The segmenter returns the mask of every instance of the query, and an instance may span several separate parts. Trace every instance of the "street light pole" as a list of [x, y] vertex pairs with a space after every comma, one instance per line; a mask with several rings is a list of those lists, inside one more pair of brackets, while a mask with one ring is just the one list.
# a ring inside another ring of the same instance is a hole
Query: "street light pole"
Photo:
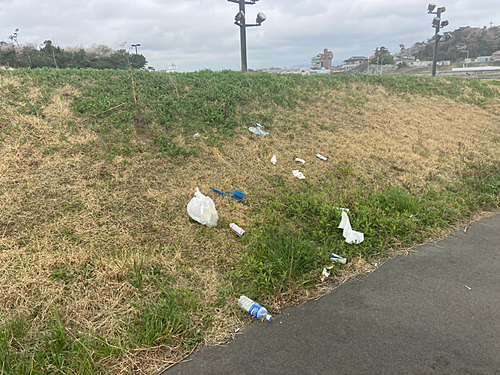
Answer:
[[241, 68], [242, 72], [247, 72], [247, 55], [246, 38], [245, 7], [245, 0], [239, 0], [239, 9], [240, 13], [238, 13], [244, 15], [243, 16], [240, 20], [240, 38], [241, 58]]
[[245, 4], [254, 5], [258, 0], [228, 0], [229, 2], [238, 3], [239, 5], [239, 11], [235, 17], [235, 24], [240, 27], [240, 36], [241, 58], [241, 72], [247, 72], [247, 59], [246, 36], [246, 27], [261, 26], [261, 23], [266, 20], [266, 16], [262, 13], [258, 13], [256, 20], [256, 24], [246, 24]]
[[433, 20], [432, 25], [435, 29], [435, 33], [434, 38], [435, 42], [433, 56], [432, 77], [435, 77], [436, 73], [437, 58], [438, 52], [438, 43], [443, 36], [439, 32], [441, 28], [446, 26], [450, 23], [446, 20], [441, 22], [441, 14], [446, 11], [446, 7], [439, 7], [434, 13], [433, 11], [437, 5], [431, 2], [428, 6], [428, 14], [436, 14], [436, 16]]
[[131, 47], [135, 47], [135, 54], [137, 55], [138, 54], [137, 47], [141, 46], [141, 44], [135, 44], [131, 45]]
[[[433, 56], [432, 76], [433, 77], [435, 77], [436, 73], [437, 60], [438, 50], [438, 36], [440, 29], [440, 23], [437, 23], [437, 25], [435, 28], [435, 42]], [[437, 13], [437, 18], [441, 19], [441, 8], [438, 8]]]
[[141, 44], [132, 44], [131, 47], [135, 47], [135, 59], [134, 57], [135, 63], [137, 63], [137, 59], [138, 55], [137, 49], [140, 45], [141, 47]]

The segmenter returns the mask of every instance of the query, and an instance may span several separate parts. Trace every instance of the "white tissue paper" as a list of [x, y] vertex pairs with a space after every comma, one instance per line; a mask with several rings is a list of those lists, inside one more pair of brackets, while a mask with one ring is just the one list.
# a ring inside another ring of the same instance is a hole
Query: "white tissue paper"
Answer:
[[272, 155], [274, 156], [271, 158], [271, 163], [274, 165], [276, 165], [277, 161], [276, 155]]
[[342, 211], [342, 217], [341, 222], [338, 227], [338, 228], [343, 229], [343, 235], [345, 238], [347, 243], [352, 244], [352, 243], [357, 244], [363, 242], [364, 238], [364, 234], [360, 232], [353, 231], [351, 227], [349, 219], [346, 211]]
[[300, 162], [303, 164], [305, 164], [305, 160], [298, 158], [296, 158], [295, 161]]
[[304, 174], [298, 171], [300, 170], [293, 170], [292, 172], [294, 176], [300, 179], [304, 179], [307, 178], [303, 175]]

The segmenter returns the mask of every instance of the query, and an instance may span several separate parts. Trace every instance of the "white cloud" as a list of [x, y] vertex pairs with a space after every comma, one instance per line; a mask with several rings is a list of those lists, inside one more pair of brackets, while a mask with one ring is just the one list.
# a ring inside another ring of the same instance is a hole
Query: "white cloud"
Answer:
[[[139, 50], [156, 69], [163, 69], [174, 62], [182, 72], [209, 68], [214, 70], [227, 69], [239, 69], [240, 61], [239, 28], [233, 24], [234, 16], [238, 11], [238, 5], [224, 0], [189, 0], [175, 1], [143, 0], [139, 1], [123, 0], [80, 1], [60, 0], [0, 0], [0, 39], [6, 40], [16, 28], [20, 28], [19, 43], [41, 43], [48, 38], [61, 47], [82, 45], [105, 44], [113, 48], [124, 42], [141, 44]], [[254, 5], [246, 7], [247, 19], [253, 21], [258, 12], [264, 12], [268, 17], [261, 27], [247, 28], [248, 67], [292, 66], [298, 64], [309, 64], [310, 58], [327, 47], [334, 52], [334, 60], [343, 60], [353, 55], [371, 55], [376, 47], [385, 46], [394, 53], [402, 42], [407, 46], [432, 36], [431, 16], [426, 14], [427, 2], [409, 0], [396, 2], [385, 0], [261, 0]], [[500, 7], [492, 0], [462, 1], [445, 1], [447, 10], [444, 15], [450, 22], [449, 31], [462, 26], [489, 26], [491, 21], [496, 25], [500, 24]]]

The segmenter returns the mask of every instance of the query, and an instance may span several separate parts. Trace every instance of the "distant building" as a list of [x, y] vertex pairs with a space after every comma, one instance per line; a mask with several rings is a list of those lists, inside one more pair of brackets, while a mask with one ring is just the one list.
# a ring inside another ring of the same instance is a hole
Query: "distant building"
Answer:
[[321, 69], [321, 54], [319, 54], [315, 56], [311, 59], [311, 69]]
[[394, 64], [396, 65], [400, 64], [404, 64], [408, 66], [412, 66], [415, 61], [416, 63], [416, 61], [415, 57], [411, 56], [395, 56], [394, 60]]
[[323, 54], [319, 55], [321, 56], [322, 65], [321, 67], [325, 69], [331, 69], [332, 65], [333, 55], [333, 53], [325, 48]]
[[418, 59], [415, 60], [415, 61], [407, 63], [409, 66], [414, 67], [423, 67], [432, 66], [433, 62], [434, 61], [422, 61]]
[[492, 56], [480, 56], [476, 58], [476, 62], [488, 62], [493, 61], [492, 58]]
[[325, 48], [323, 52], [315, 56], [311, 59], [311, 69], [316, 70], [322, 69], [322, 68], [330, 70], [332, 66], [333, 54], [333, 53]]
[[324, 69], [313, 70], [312, 68], [310, 71], [310, 75], [327, 75], [331, 74], [331, 73], [330, 69], [326, 69], [322, 68]]
[[272, 67], [260, 70], [260, 72], [274, 73], [285, 74], [293, 74], [310, 75], [310, 73], [311, 69], [307, 67], [287, 68], [283, 68], [285, 69]]
[[498, 52], [494, 52], [491, 57], [492, 57], [492, 61], [500, 61], [500, 51], [496, 51]]
[[356, 66], [369, 61], [369, 58], [364, 56], [353, 56], [346, 60], [344, 60], [344, 65], [351, 66]]
[[168, 73], [177, 72], [178, 72], [178, 69], [174, 63], [172, 63], [171, 66], [168, 67], [167, 70]]

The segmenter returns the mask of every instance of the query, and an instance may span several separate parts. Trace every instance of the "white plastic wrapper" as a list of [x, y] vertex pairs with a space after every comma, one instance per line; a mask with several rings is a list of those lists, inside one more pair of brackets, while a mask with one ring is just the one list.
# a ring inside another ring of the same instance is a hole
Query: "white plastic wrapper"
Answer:
[[346, 240], [347, 243], [352, 244], [358, 244], [364, 241], [364, 234], [360, 232], [353, 231], [351, 227], [348, 215], [346, 211], [342, 211], [342, 217], [341, 222], [338, 227], [338, 228], [343, 229], [343, 235]]
[[294, 176], [300, 179], [305, 179], [306, 177], [298, 170], [293, 170], [292, 172]]
[[200, 191], [198, 187], [196, 187], [195, 197], [188, 203], [187, 208], [188, 213], [191, 218], [196, 221], [211, 228], [217, 225], [218, 219], [218, 215], [214, 203], [210, 197], [203, 195]]
[[274, 156], [271, 158], [271, 163], [274, 165], [276, 165], [277, 161], [276, 155], [272, 155]]
[[305, 164], [305, 160], [298, 158], [297, 158], [294, 160], [303, 164]]

